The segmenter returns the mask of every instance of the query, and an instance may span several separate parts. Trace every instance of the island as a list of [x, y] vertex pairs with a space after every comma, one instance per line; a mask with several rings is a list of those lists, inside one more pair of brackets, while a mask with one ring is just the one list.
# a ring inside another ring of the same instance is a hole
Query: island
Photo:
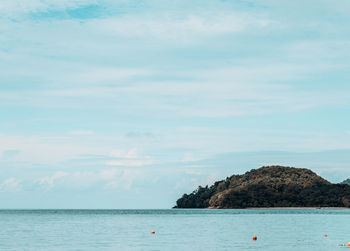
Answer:
[[318, 208], [325, 207], [350, 207], [350, 186], [346, 184], [333, 184], [319, 176], [309, 169], [280, 166], [265, 166], [258, 169], [254, 169], [242, 175], [233, 175], [223, 180], [215, 182], [212, 186], [200, 187], [189, 194], [184, 194], [181, 198], [177, 200], [175, 208], [215, 208], [219, 209], [240, 208], [262, 208], [285, 207], [314, 207]]
[[350, 186], [350, 179], [349, 178], [345, 180], [340, 183], [341, 184], [346, 184]]

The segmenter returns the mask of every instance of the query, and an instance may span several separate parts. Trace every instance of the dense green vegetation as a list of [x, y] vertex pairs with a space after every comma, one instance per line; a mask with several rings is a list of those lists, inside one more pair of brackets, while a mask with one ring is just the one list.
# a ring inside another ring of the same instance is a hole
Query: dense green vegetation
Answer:
[[237, 208], [260, 207], [350, 207], [350, 186], [343, 184], [332, 184], [314, 173], [311, 170], [298, 168], [278, 166], [267, 166], [248, 172], [243, 175], [234, 175], [216, 183], [212, 186], [200, 187], [190, 194], [184, 194], [177, 202], [176, 208]]

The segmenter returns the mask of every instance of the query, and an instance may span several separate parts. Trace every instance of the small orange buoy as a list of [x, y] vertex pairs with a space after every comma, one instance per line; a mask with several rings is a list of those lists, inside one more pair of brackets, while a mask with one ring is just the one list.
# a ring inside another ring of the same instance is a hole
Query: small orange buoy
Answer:
[[257, 240], [257, 236], [254, 235], [253, 238], [254, 242], [255, 241]]
[[350, 247], [350, 242], [349, 243], [348, 241], [347, 246]]
[[153, 234], [155, 234], [155, 231], [150, 232]]
[[327, 237], [329, 235], [325, 234], [324, 233], [324, 237]]

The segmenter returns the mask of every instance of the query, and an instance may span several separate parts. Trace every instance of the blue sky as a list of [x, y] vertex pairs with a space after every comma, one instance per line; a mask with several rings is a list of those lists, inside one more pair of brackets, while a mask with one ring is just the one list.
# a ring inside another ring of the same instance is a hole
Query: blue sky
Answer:
[[199, 184], [204, 185], [231, 175], [269, 164], [279, 164], [310, 168], [334, 183], [350, 177], [350, 90], [348, 69], [350, 65], [350, 33], [348, 27], [350, 20], [350, 3], [346, 1], [261, 1], [180, 1], [38, 0], [1, 0], [0, 5], [0, 194], [1, 208], [170, 208], [184, 192], [190, 192]]

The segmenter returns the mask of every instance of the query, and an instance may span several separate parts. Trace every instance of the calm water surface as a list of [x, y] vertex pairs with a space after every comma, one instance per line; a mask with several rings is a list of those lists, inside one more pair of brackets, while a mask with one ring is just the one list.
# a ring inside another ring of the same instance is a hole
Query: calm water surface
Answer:
[[[350, 241], [350, 209], [264, 209], [232, 210], [195, 210], [173, 209], [171, 210], [0, 210], [0, 250], [135, 250], [350, 250], [350, 248], [342, 247], [337, 245]], [[257, 235], [258, 241], [252, 241], [252, 235]], [[157, 234], [150, 234], [153, 229]], [[324, 237], [325, 233], [329, 237]]]

